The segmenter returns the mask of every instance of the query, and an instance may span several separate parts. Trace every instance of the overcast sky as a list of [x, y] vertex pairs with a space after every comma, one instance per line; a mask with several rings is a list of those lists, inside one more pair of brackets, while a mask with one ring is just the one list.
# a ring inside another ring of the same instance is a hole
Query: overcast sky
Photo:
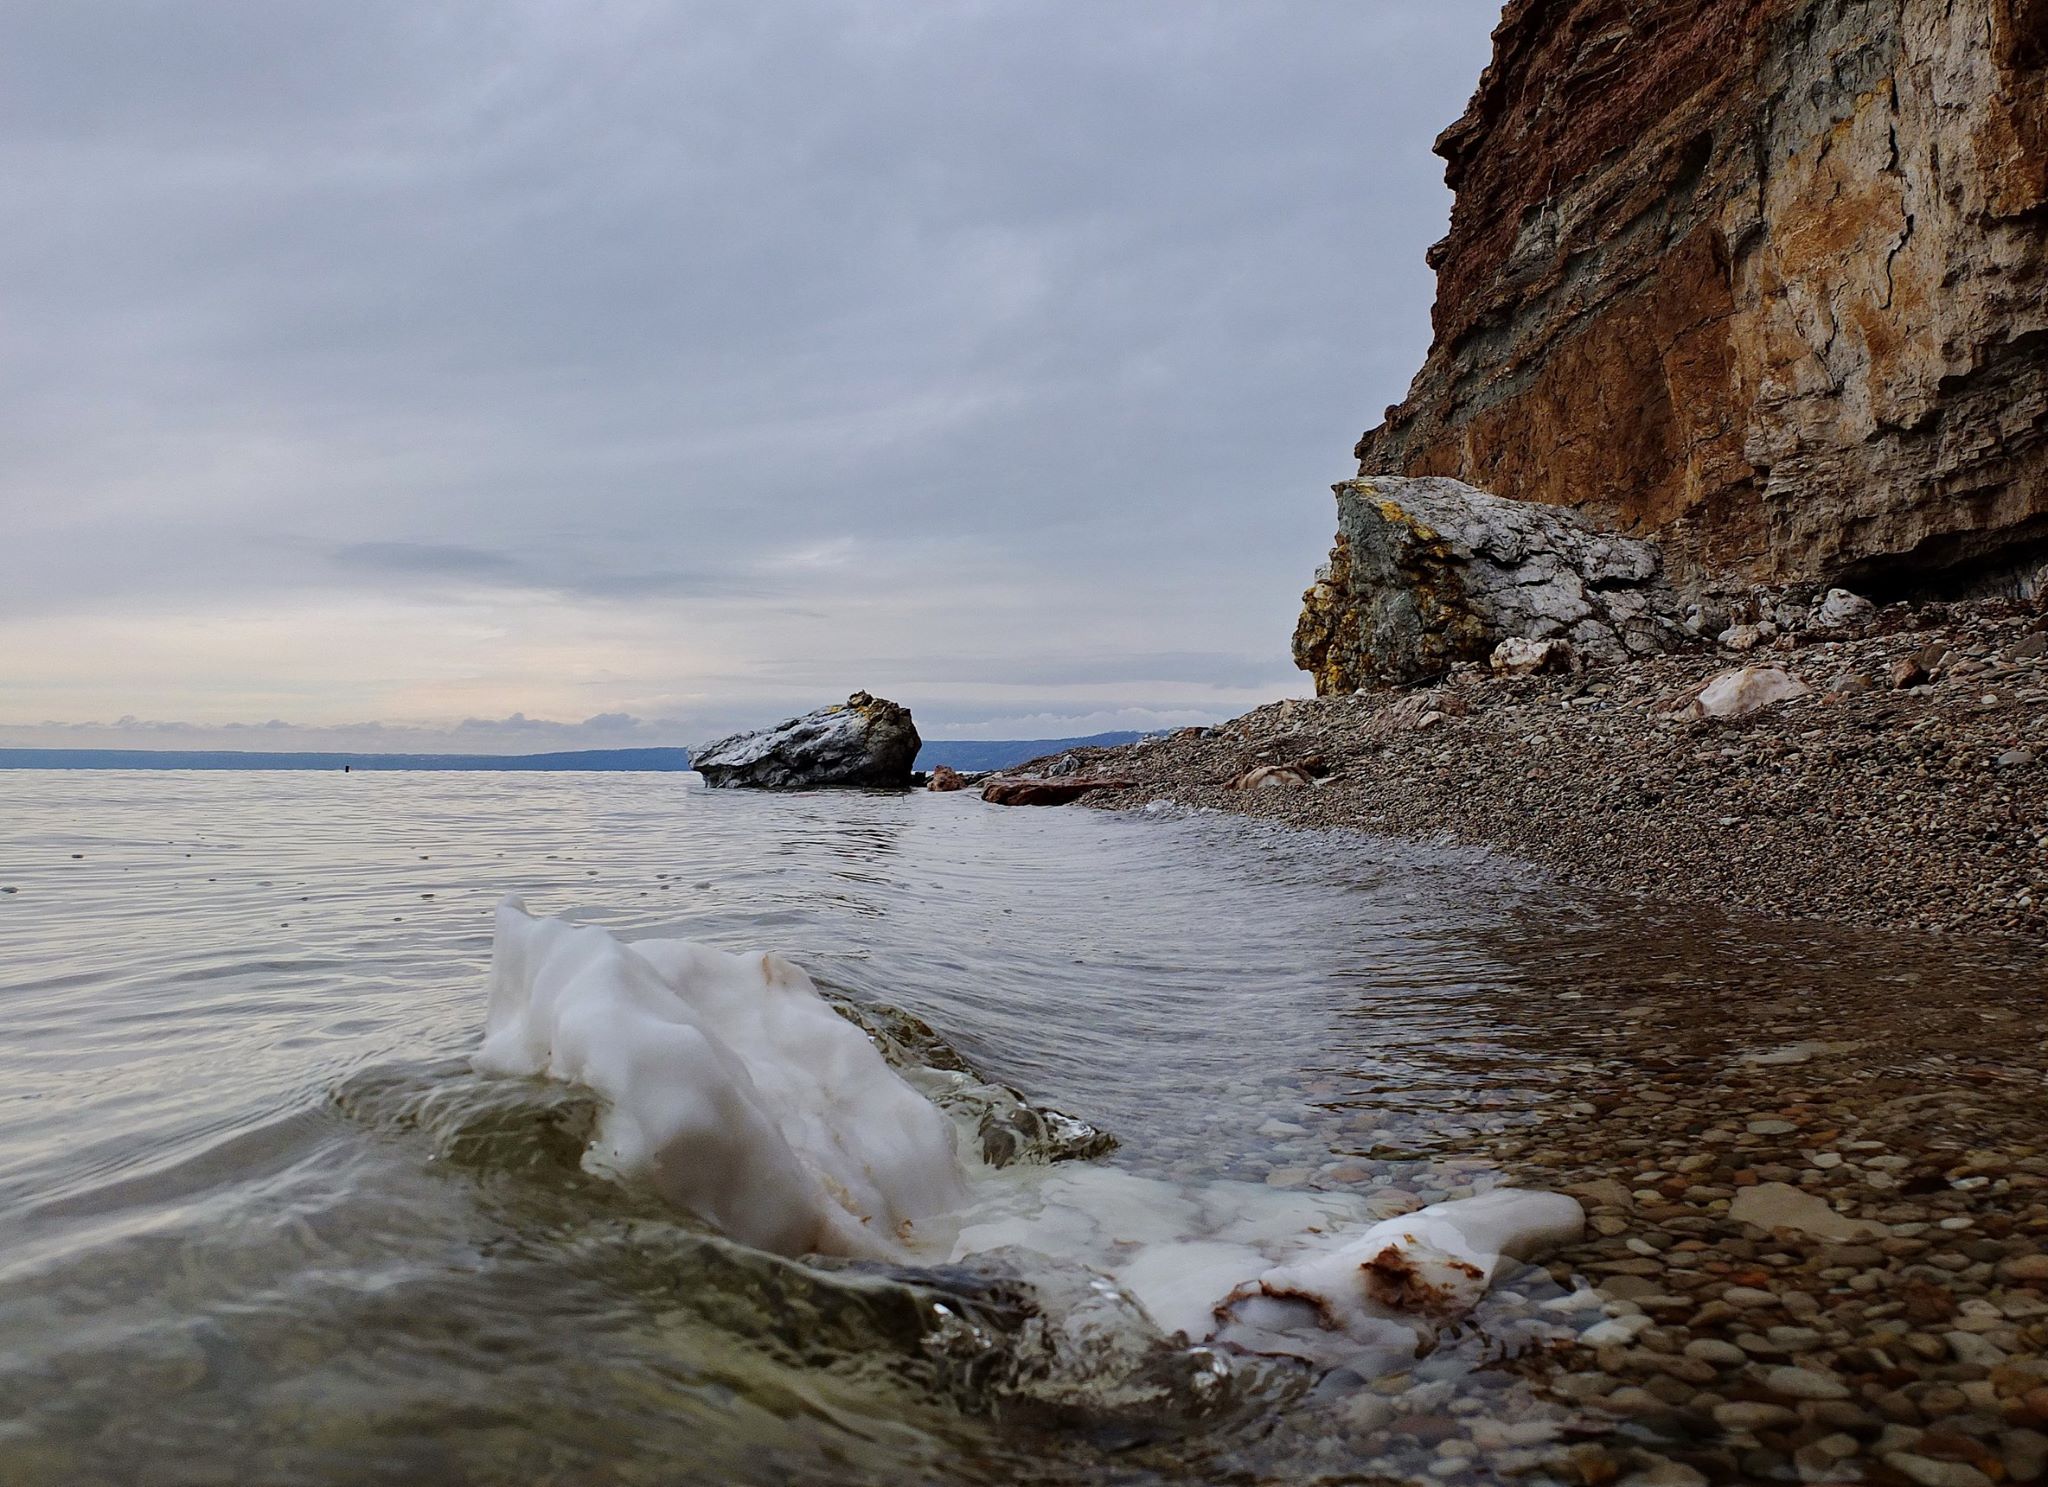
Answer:
[[1433, 284], [1422, 257], [1449, 210], [1430, 140], [1460, 112], [1486, 59], [1496, 0], [14, 0], [0, 8], [0, 521], [0, 744], [533, 747], [692, 741], [869, 689], [912, 706], [927, 737], [1040, 737], [1218, 719], [1307, 686], [1287, 657], [1299, 595], [1327, 548], [1351, 445], [1421, 365]]

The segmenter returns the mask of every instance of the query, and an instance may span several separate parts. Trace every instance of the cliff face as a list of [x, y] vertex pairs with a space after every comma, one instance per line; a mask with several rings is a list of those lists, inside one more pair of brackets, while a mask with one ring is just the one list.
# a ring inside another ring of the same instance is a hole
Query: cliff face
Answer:
[[1963, 588], [2033, 568], [2048, 551], [2048, 0], [1511, 0], [1496, 35], [1496, 55], [1465, 117], [1438, 142], [1456, 198], [1450, 235], [1431, 252], [1439, 277], [1435, 345], [1407, 400], [1358, 445], [1362, 474], [1450, 475], [1501, 495], [1579, 509], [1598, 522], [1661, 539], [1675, 575], [1843, 581], [1882, 594]]

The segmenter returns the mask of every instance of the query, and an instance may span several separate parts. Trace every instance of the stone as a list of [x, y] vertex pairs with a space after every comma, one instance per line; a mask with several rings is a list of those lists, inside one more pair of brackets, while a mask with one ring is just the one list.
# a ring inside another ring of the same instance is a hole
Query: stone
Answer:
[[1820, 628], [1831, 630], [1855, 629], [1869, 624], [1876, 616], [1876, 605], [1866, 598], [1842, 588], [1831, 588], [1814, 608], [1813, 621]]
[[991, 781], [984, 786], [981, 797], [989, 803], [1005, 806], [1055, 806], [1064, 805], [1098, 791], [1131, 788], [1135, 782], [1127, 779], [1099, 777], [1071, 777], [1062, 779], [1000, 779]]
[[1928, 680], [1928, 673], [1915, 657], [1902, 657], [1890, 667], [1889, 680], [1893, 689], [1900, 690], [1923, 684]]
[[1558, 640], [1535, 641], [1519, 637], [1511, 637], [1499, 643], [1489, 658], [1490, 669], [1498, 676], [1525, 677], [1550, 672], [1571, 671], [1574, 658], [1569, 642]]
[[909, 710], [864, 692], [855, 692], [845, 704], [826, 707], [768, 729], [733, 735], [692, 750], [692, 767], [714, 788], [808, 789], [835, 787], [908, 787], [921, 741]]
[[1617, 1487], [1707, 1487], [1709, 1479], [1701, 1472], [1688, 1465], [1669, 1458], [1653, 1456], [1638, 1456], [1640, 1464], [1637, 1470], [1621, 1480]]
[[2001, 1439], [2005, 1467], [2010, 1478], [2019, 1482], [2035, 1482], [2048, 1473], [2048, 1436], [2030, 1428], [2007, 1431]]
[[2001, 1275], [2009, 1281], [2027, 1285], [2039, 1285], [2048, 1282], [2048, 1253], [2037, 1252], [2012, 1258], [2003, 1262], [1999, 1268]]
[[1895, 1451], [1883, 1456], [1884, 1464], [1920, 1487], [1992, 1487], [1993, 1479], [1980, 1470], [1963, 1462], [1941, 1460], [1905, 1452]]
[[1851, 1219], [1836, 1212], [1824, 1198], [1784, 1183], [1761, 1183], [1738, 1191], [1729, 1209], [1730, 1220], [1768, 1230], [1786, 1229], [1831, 1241], [1853, 1241], [1885, 1236], [1890, 1232], [1883, 1225]]
[[1744, 1309], [1775, 1305], [1778, 1299], [1774, 1292], [1756, 1287], [1734, 1285], [1727, 1288], [1723, 1293], [1722, 1299], [1730, 1305]]
[[1485, 662], [1504, 639], [1565, 640], [1582, 659], [1616, 662], [1668, 649], [1684, 640], [1677, 598], [1663, 582], [1661, 557], [1653, 545], [1604, 532], [1574, 513], [1503, 499], [1454, 480], [1381, 478], [1337, 484], [1338, 530], [1330, 559], [1306, 594], [1292, 649], [1298, 666], [1312, 674], [1320, 695], [1344, 695], [1376, 682], [1410, 682], [1444, 674], [1459, 662]]
[[1772, 1393], [1781, 1397], [1809, 1401], [1827, 1401], [1848, 1399], [1851, 1392], [1840, 1380], [1815, 1370], [1794, 1366], [1770, 1368], [1763, 1376], [1764, 1385]]
[[1732, 625], [1718, 634], [1717, 643], [1723, 648], [1739, 652], [1746, 652], [1759, 648], [1777, 638], [1780, 628], [1774, 623], [1766, 621], [1758, 623], [1747, 623]]
[[1677, 717], [1696, 719], [1728, 719], [1745, 717], [1770, 706], [1812, 695], [1812, 688], [1801, 679], [1776, 666], [1750, 666], [1719, 674], [1710, 680], [1693, 699], [1678, 710]]
[[1715, 1422], [1724, 1429], [1732, 1431], [1751, 1431], [1774, 1428], [1791, 1424], [1797, 1421], [1798, 1415], [1791, 1409], [1778, 1405], [1754, 1401], [1732, 1401], [1715, 1407], [1712, 1412]]
[[1451, 476], [1518, 500], [1581, 511], [1605, 527], [1659, 538], [1679, 582], [1725, 570], [1760, 579], [1815, 579], [1868, 590], [2033, 574], [2048, 513], [2048, 21], [2040, 0], [1511, 0], [1494, 34], [1494, 56], [1464, 116], [1437, 141], [1455, 197], [1449, 235], [1430, 252], [1438, 280], [1433, 347], [1406, 400], [1357, 445], [1361, 473]]
[[1989, 1370], [2006, 1361], [2005, 1352], [1980, 1334], [1958, 1330], [1945, 1334], [1945, 1340], [1951, 1353], [1960, 1364]]
[[2036, 762], [2036, 755], [2030, 750], [2023, 748], [2015, 748], [2000, 753], [1995, 761], [1998, 768], [2020, 768], [2032, 765]]
[[945, 765], [938, 765], [930, 773], [927, 787], [931, 792], [948, 793], [964, 790], [970, 784], [965, 776]]
[[1267, 765], [1254, 768], [1237, 777], [1230, 787], [1239, 790], [1311, 786], [1315, 781], [1306, 769], [1294, 765]]
[[1717, 1338], [1697, 1338], [1688, 1342], [1683, 1349], [1684, 1356], [1720, 1367], [1733, 1367], [1745, 1365], [1748, 1360], [1746, 1352], [1733, 1344]]

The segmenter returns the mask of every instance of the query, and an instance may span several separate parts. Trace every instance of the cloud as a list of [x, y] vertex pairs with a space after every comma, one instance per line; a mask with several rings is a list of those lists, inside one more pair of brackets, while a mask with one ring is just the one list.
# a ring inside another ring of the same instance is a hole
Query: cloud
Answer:
[[1214, 682], [1203, 708], [1286, 683], [1293, 609], [1332, 529], [1328, 493], [1359, 430], [1399, 395], [1427, 345], [1431, 281], [1422, 256], [1448, 209], [1429, 141], [1459, 110], [1486, 57], [1491, 0], [1245, 6], [1233, 0], [1047, 0], [1007, 7], [976, 0], [695, 0], [209, 1], [33, 0], [0, 10], [0, 158], [15, 211], [0, 247], [0, 503], [11, 577], [0, 597], [0, 712], [13, 716], [453, 720], [469, 715], [737, 717], [892, 677], [913, 704], [992, 720], [1025, 690], [1078, 717]]
[[526, 570], [520, 564], [501, 554], [449, 543], [384, 541], [346, 544], [335, 548], [330, 557], [339, 567], [373, 574], [524, 582]]
[[217, 724], [126, 716], [107, 722], [47, 722], [30, 725], [0, 725], [0, 748], [236, 750], [256, 752], [339, 752], [508, 754], [630, 747], [687, 747], [690, 731], [673, 720], [647, 720], [624, 714], [601, 714], [578, 722], [541, 719], [515, 714], [502, 718], [469, 718], [446, 726], [386, 723], [375, 721], [309, 726], [283, 721]]

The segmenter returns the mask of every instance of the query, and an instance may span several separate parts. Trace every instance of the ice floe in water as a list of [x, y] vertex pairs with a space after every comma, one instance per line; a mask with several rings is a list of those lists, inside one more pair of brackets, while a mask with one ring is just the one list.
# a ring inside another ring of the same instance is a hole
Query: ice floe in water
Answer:
[[[680, 940], [619, 941], [602, 929], [532, 916], [511, 900], [499, 909], [485, 1041], [474, 1063], [481, 1073], [546, 1076], [590, 1088], [605, 1104], [583, 1165], [599, 1174], [643, 1181], [736, 1240], [783, 1255], [824, 1254], [929, 1266], [1025, 1252], [1097, 1272], [1137, 1303], [1163, 1334], [1334, 1363], [1376, 1365], [1415, 1348], [1418, 1324], [1474, 1306], [1504, 1266], [1578, 1237], [1584, 1214], [1570, 1197], [1502, 1189], [1394, 1216], [1353, 1194], [1286, 1191], [1231, 1180], [1186, 1186], [1064, 1156], [1094, 1154], [1108, 1143], [1079, 1121], [964, 1095], [989, 1090], [960, 1069], [895, 1068], [881, 1050], [916, 1057], [918, 1038], [840, 1015], [797, 966], [774, 954], [741, 956]], [[1055, 1132], [1022, 1162], [1014, 1139], [990, 1140], [992, 1110], [1005, 1131]]]
[[968, 1192], [951, 1119], [892, 1071], [865, 1033], [832, 1010], [801, 970], [778, 955], [739, 956], [679, 939], [622, 943], [602, 929], [532, 916], [511, 900], [498, 911], [485, 1039], [474, 1063], [480, 1072], [547, 1076], [586, 1086], [607, 1105], [584, 1165], [597, 1172], [649, 1179], [665, 1196], [746, 1243], [781, 1254], [819, 1253], [880, 1258], [899, 1257], [916, 1239], [915, 1222], [959, 1208]]

